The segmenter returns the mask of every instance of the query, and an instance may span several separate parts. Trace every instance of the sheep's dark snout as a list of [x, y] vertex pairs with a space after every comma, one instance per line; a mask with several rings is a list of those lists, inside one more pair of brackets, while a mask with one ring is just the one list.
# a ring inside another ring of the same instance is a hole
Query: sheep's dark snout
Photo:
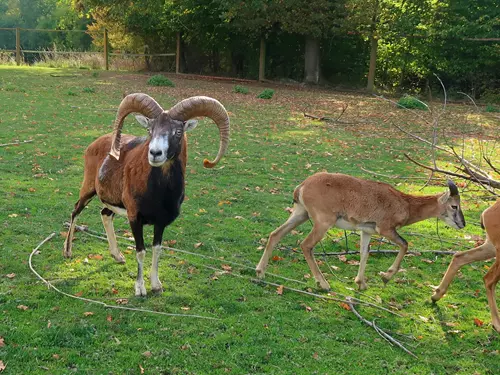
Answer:
[[149, 151], [150, 155], [154, 157], [154, 158], [159, 157], [161, 156], [163, 152], [162, 150], [154, 149], [150, 149]]

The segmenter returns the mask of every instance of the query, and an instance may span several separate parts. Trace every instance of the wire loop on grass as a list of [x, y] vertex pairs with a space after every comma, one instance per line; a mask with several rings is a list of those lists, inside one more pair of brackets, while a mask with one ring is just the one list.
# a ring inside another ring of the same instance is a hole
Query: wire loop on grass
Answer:
[[50, 289], [51, 288], [57, 292], [63, 295], [68, 297], [86, 302], [100, 305], [106, 308], [125, 310], [149, 313], [160, 315], [175, 317], [185, 317], [202, 319], [213, 320], [220, 320], [219, 318], [209, 317], [191, 314], [183, 314], [169, 313], [138, 308], [122, 306], [109, 305], [103, 302], [90, 299], [69, 294], [60, 290], [45, 279], [35, 270], [32, 264], [32, 258], [34, 254], [38, 251], [41, 246], [50, 240], [57, 234], [53, 232], [42, 241], [38, 245], [31, 253], [28, 261], [30, 270]]

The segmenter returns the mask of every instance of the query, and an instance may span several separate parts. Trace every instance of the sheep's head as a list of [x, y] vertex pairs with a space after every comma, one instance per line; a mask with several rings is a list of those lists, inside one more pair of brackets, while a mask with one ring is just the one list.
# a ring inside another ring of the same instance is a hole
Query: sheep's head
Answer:
[[439, 217], [442, 220], [451, 227], [456, 229], [460, 229], [464, 228], [466, 224], [463, 213], [461, 209], [460, 198], [459, 192], [457, 186], [450, 180], [447, 181], [449, 190], [448, 190], [442, 195], [438, 199], [439, 203], [441, 206], [441, 213]]
[[185, 132], [193, 129], [198, 125], [196, 120], [181, 121], [172, 119], [167, 113], [163, 112], [158, 117], [151, 119], [143, 115], [139, 114], [135, 116], [138, 122], [147, 129], [150, 135], [148, 158], [150, 165], [154, 167], [158, 167], [164, 164], [167, 160], [171, 160], [179, 156], [182, 148], [182, 142]]
[[164, 111], [154, 99], [144, 93], [129, 94], [123, 99], [117, 112], [110, 154], [118, 160], [120, 156], [120, 143], [121, 133], [124, 117], [133, 112], [140, 113], [136, 117], [139, 122], [148, 129], [151, 137], [149, 147], [148, 159], [150, 164], [155, 167], [160, 166], [165, 162], [179, 155], [181, 151], [184, 132], [195, 128], [197, 122], [190, 119], [200, 116], [205, 116], [211, 118], [219, 128], [220, 142], [218, 154], [213, 161], [204, 160], [204, 166], [210, 168], [216, 165], [227, 150], [229, 139], [229, 118], [227, 112], [220, 102], [212, 98], [200, 96], [188, 98], [178, 103], [168, 111]]

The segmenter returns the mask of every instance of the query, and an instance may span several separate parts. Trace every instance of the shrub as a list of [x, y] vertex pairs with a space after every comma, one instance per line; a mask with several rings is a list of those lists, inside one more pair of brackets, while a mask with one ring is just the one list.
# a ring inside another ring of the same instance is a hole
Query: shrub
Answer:
[[405, 95], [398, 101], [397, 106], [399, 108], [413, 109], [426, 110], [428, 109], [427, 105], [416, 98], [408, 95]]
[[233, 92], [243, 94], [247, 94], [249, 93], [249, 89], [247, 87], [239, 85], [235, 85], [233, 89]]
[[95, 89], [96, 88], [86, 87], [82, 89], [82, 92], [87, 93], [95, 93]]
[[78, 96], [77, 92], [74, 91], [70, 89], [69, 91], [68, 89], [67, 95], [70, 96]]
[[500, 108], [492, 105], [493, 104], [488, 104], [486, 107], [485, 111], [488, 112], [500, 112]]
[[275, 90], [266, 88], [258, 95], [257, 94], [257, 98], [266, 99], [270, 99], [272, 98], [274, 94], [274, 91]]
[[96, 78], [99, 77], [99, 72], [95, 71], [92, 73], [92, 77]]
[[175, 87], [175, 84], [168, 78], [162, 75], [154, 75], [148, 79], [147, 84], [153, 86], [164, 86]]

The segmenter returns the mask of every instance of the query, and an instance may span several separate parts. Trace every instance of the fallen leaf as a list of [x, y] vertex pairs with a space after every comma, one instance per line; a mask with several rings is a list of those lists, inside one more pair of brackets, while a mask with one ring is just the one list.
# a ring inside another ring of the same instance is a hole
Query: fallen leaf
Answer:
[[6, 277], [10, 279], [12, 279], [17, 275], [14, 273], [9, 273], [11, 274], [7, 274]]
[[13, 213], [15, 214], [9, 214], [8, 217], [13, 218], [17, 217], [20, 215]]
[[428, 322], [430, 320], [428, 318], [423, 316], [419, 316], [420, 319], [425, 322]]
[[423, 263], [424, 262], [429, 264], [433, 264], [434, 262], [433, 260], [425, 259], [421, 259]]
[[94, 313], [92, 312], [85, 312], [82, 314], [86, 317], [94, 315]]
[[122, 305], [128, 304], [128, 299], [124, 298], [119, 298], [121, 299], [117, 299], [116, 302], [117, 304]]
[[30, 192], [35, 192], [36, 190], [36, 189], [31, 187], [27, 190]]
[[240, 216], [235, 216], [234, 218], [238, 220], [244, 219], [244, 217]]
[[108, 322], [112, 322], [113, 319], [111, 315], [108, 315], [106, 319]]
[[99, 254], [89, 254], [88, 257], [89, 259], [102, 260], [103, 258], [103, 256]]
[[117, 294], [120, 292], [117, 290], [118, 289], [112, 288], [112, 292], [113, 294]]
[[51, 328], [51, 321], [49, 320], [48, 319], [47, 326], [48, 329]]
[[0, 337], [0, 347], [4, 347], [5, 345], [4, 338], [2, 337]]
[[351, 307], [346, 303], [345, 302], [341, 302], [340, 305], [342, 308], [348, 311], [351, 311]]
[[61, 233], [60, 231], [60, 236], [64, 238], [67, 238], [68, 232], [64, 231], [62, 231]]
[[181, 307], [181, 309], [185, 311], [191, 310], [190, 309], [190, 307], [186, 306]]
[[61, 357], [57, 354], [53, 354], [52, 357], [52, 358], [56, 359], [59, 359]]
[[316, 361], [319, 357], [317, 352], [316, 351], [313, 355], [313, 359], [316, 359]]
[[196, 249], [202, 246], [204, 244], [201, 242], [194, 244], [194, 248], [196, 248]]
[[483, 326], [484, 322], [477, 318], [474, 318], [474, 324], [479, 327]]
[[140, 374], [144, 374], [145, 372], [144, 368], [139, 364], [140, 372]]
[[28, 306], [22, 305], [18, 305], [17, 308], [24, 311], [28, 309]]
[[232, 268], [230, 265], [224, 264], [220, 266], [222, 267], [222, 269], [229, 272], [230, 270], [231, 272]]
[[142, 355], [148, 358], [150, 358], [152, 355], [151, 351], [146, 351], [142, 353]]
[[83, 291], [80, 291], [76, 293], [75, 292], [74, 296], [79, 297], [81, 297], [83, 295]]
[[0, 360], [0, 372], [3, 372], [5, 370], [6, 366], [3, 362], [4, 361]]
[[280, 261], [284, 259], [285, 258], [276, 255], [274, 256], [273, 256], [272, 260], [275, 261]]
[[285, 286], [281, 285], [277, 287], [276, 292], [278, 295], [282, 295], [283, 293], [284, 287]]
[[454, 327], [459, 325], [459, 323], [457, 322], [446, 322], [445, 325], [449, 327]]

